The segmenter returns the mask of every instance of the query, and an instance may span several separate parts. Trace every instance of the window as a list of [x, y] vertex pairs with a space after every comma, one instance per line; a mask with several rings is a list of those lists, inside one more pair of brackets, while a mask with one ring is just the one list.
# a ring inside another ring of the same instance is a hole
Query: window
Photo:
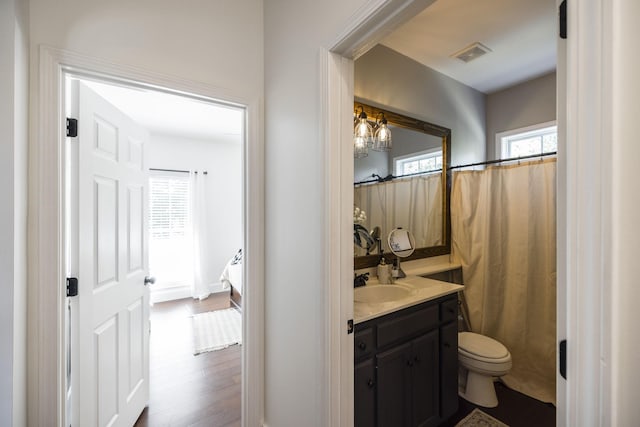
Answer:
[[425, 151], [405, 156], [395, 157], [394, 160], [394, 175], [398, 176], [426, 172], [441, 170], [443, 161], [442, 150], [438, 149]]
[[554, 121], [528, 127], [505, 132], [497, 133], [496, 138], [498, 147], [497, 151], [502, 159], [533, 155], [553, 152], [557, 151], [557, 127]]
[[191, 264], [191, 239], [190, 232], [191, 214], [190, 210], [191, 192], [188, 175], [162, 176], [150, 176], [149, 242], [149, 262], [150, 273], [157, 278], [157, 288], [189, 285], [193, 268]]

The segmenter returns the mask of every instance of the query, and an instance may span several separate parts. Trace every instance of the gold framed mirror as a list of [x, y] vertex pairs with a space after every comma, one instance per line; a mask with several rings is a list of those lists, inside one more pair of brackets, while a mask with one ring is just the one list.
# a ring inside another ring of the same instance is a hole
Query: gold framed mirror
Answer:
[[376, 229], [380, 244], [363, 248], [354, 243], [354, 268], [358, 269], [376, 266], [380, 259], [380, 248], [388, 261], [393, 257], [386, 243], [388, 233], [399, 227], [409, 230], [415, 236], [416, 248], [413, 254], [404, 260], [410, 260], [448, 254], [451, 248], [450, 192], [451, 186], [450, 160], [451, 154], [451, 130], [447, 128], [383, 108], [370, 105], [356, 100], [354, 104], [354, 111], [364, 111], [374, 126], [375, 118], [383, 114], [393, 136], [391, 150], [383, 152], [370, 150], [366, 157], [354, 158], [354, 210], [366, 212], [366, 216], [354, 217], [354, 234], [357, 228], [361, 238], [363, 228], [372, 232]]

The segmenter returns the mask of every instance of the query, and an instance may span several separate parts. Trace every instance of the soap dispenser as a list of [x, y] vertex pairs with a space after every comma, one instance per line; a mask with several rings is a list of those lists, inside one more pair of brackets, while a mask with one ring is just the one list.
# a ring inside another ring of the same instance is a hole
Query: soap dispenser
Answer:
[[391, 265], [386, 263], [385, 257], [381, 254], [379, 265], [377, 267], [377, 272], [378, 282], [381, 284], [388, 284], [392, 283], [391, 270]]

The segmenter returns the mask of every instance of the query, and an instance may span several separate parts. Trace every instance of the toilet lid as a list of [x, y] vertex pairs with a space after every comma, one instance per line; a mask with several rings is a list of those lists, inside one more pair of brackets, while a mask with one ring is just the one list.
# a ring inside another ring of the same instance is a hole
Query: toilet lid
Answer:
[[459, 348], [466, 352], [483, 358], [500, 359], [509, 355], [507, 348], [499, 342], [487, 336], [469, 332], [462, 332], [458, 334]]

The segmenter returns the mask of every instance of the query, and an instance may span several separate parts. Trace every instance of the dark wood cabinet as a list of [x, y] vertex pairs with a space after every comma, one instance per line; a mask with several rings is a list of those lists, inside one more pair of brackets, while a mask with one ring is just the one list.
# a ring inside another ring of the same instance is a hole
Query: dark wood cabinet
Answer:
[[375, 366], [373, 358], [369, 358], [360, 363], [356, 364], [355, 369], [354, 394], [359, 398], [354, 400], [354, 412], [360, 415], [355, 420], [355, 427], [370, 427], [375, 425]]
[[356, 427], [435, 427], [457, 411], [457, 339], [456, 314], [449, 311], [458, 306], [455, 294], [436, 299], [355, 325], [355, 364], [354, 407]]

